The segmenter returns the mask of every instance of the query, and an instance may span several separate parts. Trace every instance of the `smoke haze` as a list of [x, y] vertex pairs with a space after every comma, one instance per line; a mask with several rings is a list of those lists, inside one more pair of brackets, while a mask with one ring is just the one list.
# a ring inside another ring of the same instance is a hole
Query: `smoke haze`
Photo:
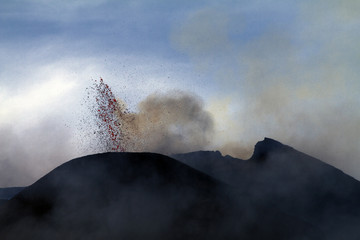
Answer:
[[[335, 33], [328, 24], [332, 21], [324, 22], [323, 15], [307, 15], [312, 12], [306, 4], [302, 5], [295, 22], [307, 22], [309, 28], [288, 29], [271, 26], [261, 35], [248, 41], [241, 41], [238, 37], [246, 33], [246, 22], [238, 24], [239, 29], [232, 28], [236, 20], [236, 13], [225, 15], [220, 12], [230, 12], [225, 8], [221, 9], [209, 7], [192, 12], [184, 22], [173, 31], [172, 40], [175, 48], [189, 56], [197, 70], [208, 74], [209, 79], [214, 79], [222, 93], [212, 99], [209, 109], [214, 116], [215, 125], [223, 130], [214, 138], [231, 140], [232, 144], [226, 144], [225, 153], [231, 153], [238, 157], [247, 158], [252, 150], [238, 151], [236, 149], [246, 148], [265, 136], [272, 137], [332, 164], [359, 178], [359, 173], [355, 170], [360, 154], [359, 138], [360, 134], [360, 119], [358, 90], [360, 86], [357, 80], [358, 69], [353, 67], [354, 61], [358, 61], [358, 54], [343, 50], [356, 46], [360, 36], [350, 33], [340, 20], [344, 18], [344, 11], [351, 11], [352, 3], [338, 9], [326, 8], [327, 13], [339, 19], [333, 24], [337, 27]], [[211, 109], [218, 109], [218, 102], [223, 102], [227, 99], [223, 108], [233, 108], [227, 111], [211, 111]], [[300, 48], [295, 41], [298, 34], [306, 44]], [[349, 14], [347, 19], [354, 27], [359, 22]], [[323, 4], [320, 0], [314, 5], [317, 9]], [[232, 126], [227, 129], [220, 125]], [[334, 33], [339, 37], [334, 38]], [[312, 48], [317, 49], [310, 52]]]
[[14, 129], [8, 126], [0, 129], [0, 150], [1, 154], [0, 159], [0, 164], [1, 174], [0, 179], [1, 183], [0, 187], [21, 186], [25, 186], [30, 184], [60, 164], [74, 157], [75, 157], [76, 147], [69, 139], [71, 139], [71, 132], [56, 119], [43, 119], [39, 127], [24, 129]]

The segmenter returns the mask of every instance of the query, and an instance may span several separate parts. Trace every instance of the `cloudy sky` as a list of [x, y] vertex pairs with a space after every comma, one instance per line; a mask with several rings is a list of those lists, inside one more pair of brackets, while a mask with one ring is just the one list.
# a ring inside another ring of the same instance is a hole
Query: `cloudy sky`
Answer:
[[79, 120], [89, 116], [82, 104], [86, 93], [85, 89], [92, 84], [93, 79], [103, 78], [112, 88], [116, 96], [126, 101], [130, 109], [137, 112], [137, 104], [150, 94], [155, 92], [162, 93], [176, 89], [195, 94], [203, 100], [205, 109], [213, 118], [216, 135], [207, 148], [216, 149], [247, 159], [254, 144], [265, 136], [273, 138], [323, 160], [360, 179], [360, 82], [359, 78], [360, 48], [360, 1], [316, 0], [281, 1], [275, 0], [209, 1], [170, 1], [134, 0], [130, 1], [82, 0], [72, 1], [38, 0], [1, 0], [0, 13], [0, 186], [28, 185], [60, 163], [85, 153], [82, 147], [86, 140], [79, 138]]

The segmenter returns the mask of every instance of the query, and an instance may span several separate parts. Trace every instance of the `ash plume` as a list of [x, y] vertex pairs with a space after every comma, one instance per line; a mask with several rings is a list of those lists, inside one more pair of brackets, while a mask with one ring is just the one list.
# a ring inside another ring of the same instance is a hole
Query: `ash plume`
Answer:
[[138, 104], [138, 113], [133, 113], [126, 116], [118, 116], [122, 119], [123, 126], [127, 132], [132, 142], [130, 150], [135, 151], [149, 151], [163, 153], [172, 153], [193, 151], [206, 148], [210, 143], [214, 133], [214, 124], [211, 114], [204, 109], [204, 106], [200, 98], [193, 94], [180, 91], [173, 91], [166, 93], [156, 93], [149, 96]]
[[95, 123], [89, 127], [97, 128], [93, 131], [97, 138], [97, 143], [94, 150], [108, 152], [106, 151], [121, 152], [129, 151], [144, 152], [154, 152], [167, 154], [178, 153], [200, 150], [207, 148], [210, 144], [214, 133], [214, 125], [212, 116], [204, 107], [202, 100], [194, 94], [181, 91], [172, 91], [164, 93], [155, 93], [150, 95], [138, 104], [137, 112], [132, 112], [128, 110], [124, 101], [116, 98], [109, 86], [101, 78], [100, 81], [95, 81], [88, 96], [97, 100], [90, 103], [90, 110]]

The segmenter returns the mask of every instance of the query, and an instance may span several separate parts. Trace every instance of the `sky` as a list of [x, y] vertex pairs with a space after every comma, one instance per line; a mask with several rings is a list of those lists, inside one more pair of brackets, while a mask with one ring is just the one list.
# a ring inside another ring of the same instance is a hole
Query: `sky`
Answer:
[[80, 119], [92, 118], [84, 104], [86, 88], [92, 85], [94, 80], [102, 77], [111, 87], [115, 95], [126, 102], [128, 108], [135, 112], [148, 105], [147, 96], [168, 96], [177, 91], [195, 98], [196, 104], [206, 116], [210, 116], [213, 123], [211, 140], [198, 147], [211, 150], [220, 149], [223, 153], [246, 159], [250, 157], [254, 144], [266, 137], [273, 138], [333, 165], [360, 180], [360, 92], [359, 69], [360, 57], [360, 2], [355, 0], [293, 0], [189, 1], [141, 0], [125, 1], [89, 0], [64, 1], [46, 0], [0, 0], [0, 187], [28, 185], [58, 165], [72, 158], [97, 151], [83, 146], [87, 145]]

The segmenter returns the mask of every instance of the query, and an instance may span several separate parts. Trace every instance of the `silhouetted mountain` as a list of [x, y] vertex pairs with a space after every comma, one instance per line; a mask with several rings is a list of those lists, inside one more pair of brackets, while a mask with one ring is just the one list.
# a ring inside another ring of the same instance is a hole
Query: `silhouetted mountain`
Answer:
[[360, 235], [358, 228], [360, 224], [360, 182], [337, 169], [325, 163], [269, 138], [264, 139], [256, 144], [253, 155], [249, 160], [244, 160], [224, 157], [218, 152], [196, 152], [185, 154], [178, 154], [173, 157], [197, 169], [238, 188], [242, 193], [247, 195], [251, 199], [265, 203], [288, 214], [299, 218], [312, 224], [325, 233], [327, 239], [358, 239]]
[[32, 185], [27, 187], [13, 198], [0, 206], [0, 239], [277, 239], [321, 239], [321, 232], [310, 224], [275, 209], [238, 193], [226, 184], [171, 158], [159, 154], [145, 153], [107, 153], [88, 156], [69, 161], [55, 169]]
[[8, 200], [14, 196], [22, 190], [25, 188], [23, 187], [10, 187], [6, 188], [0, 188], [0, 200]]

